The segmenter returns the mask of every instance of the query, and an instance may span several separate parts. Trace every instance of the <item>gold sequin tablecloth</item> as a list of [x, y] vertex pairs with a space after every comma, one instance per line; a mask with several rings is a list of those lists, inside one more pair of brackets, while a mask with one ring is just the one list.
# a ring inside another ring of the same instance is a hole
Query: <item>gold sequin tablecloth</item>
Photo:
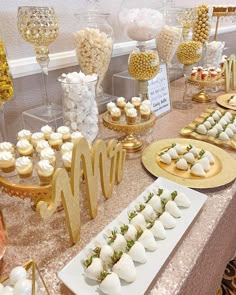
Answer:
[[[115, 187], [112, 198], [106, 201], [100, 197], [98, 215], [94, 220], [90, 220], [85, 204], [82, 204], [82, 216], [81, 241], [76, 245], [71, 247], [65, 223], [63, 211], [55, 214], [48, 222], [44, 222], [31, 208], [29, 200], [24, 201], [16, 198], [11, 198], [4, 194], [0, 194], [0, 208], [2, 208], [9, 234], [9, 244], [1, 266], [1, 273], [7, 273], [15, 266], [23, 263], [32, 258], [37, 262], [40, 268], [52, 295], [64, 294], [62, 295], [72, 294], [58, 279], [56, 273], [64, 267], [74, 256], [133, 200], [149, 185], [156, 179], [144, 169], [139, 156], [133, 156], [126, 161], [123, 181]], [[208, 195], [208, 199], [197, 219], [175, 250], [147, 292], [147, 294], [157, 295], [215, 295], [228, 260], [232, 257], [236, 249], [236, 184], [232, 183], [216, 189], [200, 190]], [[181, 128], [198, 116], [207, 106], [206, 104], [194, 104], [194, 109], [186, 111], [174, 110], [157, 120], [153, 133], [146, 136], [149, 142], [164, 138], [177, 137]], [[100, 137], [108, 139], [118, 135], [100, 126]], [[236, 152], [232, 152], [233, 157], [236, 158]], [[174, 98], [179, 94], [176, 92]]]

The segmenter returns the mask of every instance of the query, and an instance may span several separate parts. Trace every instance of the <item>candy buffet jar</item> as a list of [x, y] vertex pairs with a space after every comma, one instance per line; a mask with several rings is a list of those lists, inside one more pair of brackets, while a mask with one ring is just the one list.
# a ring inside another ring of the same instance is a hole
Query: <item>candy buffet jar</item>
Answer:
[[98, 133], [98, 110], [96, 100], [96, 93], [97, 75], [91, 75], [87, 76], [82, 73], [74, 73], [65, 74], [61, 76], [57, 79], [60, 83], [63, 91], [63, 114], [64, 124], [70, 128], [73, 132], [80, 131], [86, 138], [90, 143], [95, 139]]
[[124, 0], [121, 5], [118, 16], [120, 25], [127, 37], [133, 40], [137, 41], [137, 50], [131, 52], [129, 57], [128, 66], [129, 74], [138, 81], [138, 95], [143, 99], [148, 99], [148, 81], [156, 76], [160, 68], [158, 52], [155, 50], [149, 50], [147, 41], [154, 39], [164, 24], [163, 14], [158, 9], [157, 1], [149, 0], [138, 3], [134, 0], [130, 0], [128, 1]]
[[109, 13], [107, 13], [96, 11], [88, 11], [88, 12], [79, 14], [75, 14], [78, 24], [79, 30], [73, 33], [75, 45], [77, 58], [81, 69], [84, 74], [89, 75], [93, 74], [97, 74], [98, 80], [96, 89], [96, 93], [98, 101], [103, 99], [103, 90], [101, 85], [108, 68], [111, 58], [112, 54], [113, 42], [113, 30], [108, 21]]

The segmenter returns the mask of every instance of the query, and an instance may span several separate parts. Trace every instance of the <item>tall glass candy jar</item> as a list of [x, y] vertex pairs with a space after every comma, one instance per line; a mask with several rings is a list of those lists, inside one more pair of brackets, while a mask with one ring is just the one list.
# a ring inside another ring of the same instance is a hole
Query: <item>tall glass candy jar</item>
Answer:
[[83, 73], [87, 75], [96, 74], [98, 78], [96, 90], [96, 94], [98, 102], [101, 102], [103, 99], [103, 92], [102, 83], [109, 66], [112, 54], [113, 44], [113, 30], [108, 21], [109, 13], [102, 12], [98, 11], [90, 11], [78, 14], [74, 14], [78, 22], [78, 30], [73, 34], [75, 45], [77, 58], [81, 69]]
[[138, 84], [138, 95], [143, 99], [148, 99], [148, 81], [156, 76], [159, 71], [160, 67], [158, 52], [155, 50], [151, 50], [148, 42], [156, 37], [161, 28], [164, 24], [163, 14], [158, 10], [157, 1], [148, 0], [138, 3], [134, 0], [123, 0], [119, 13], [119, 23], [125, 34], [128, 38], [137, 41], [136, 45], [137, 49], [131, 52], [128, 61], [128, 69], [130, 76], [137, 80]]
[[98, 134], [98, 109], [96, 101], [96, 93], [97, 75], [84, 75], [81, 71], [80, 73], [72, 72], [74, 73], [64, 74], [57, 79], [60, 83], [63, 91], [63, 114], [64, 124], [70, 128], [72, 132], [78, 131], [82, 133], [91, 144]]
[[14, 94], [13, 83], [12, 76], [11, 76], [8, 64], [6, 52], [2, 36], [0, 31], [0, 128], [1, 126], [0, 133], [0, 141], [2, 140], [6, 140], [7, 136], [7, 132], [6, 127], [4, 115], [4, 104], [12, 99]]

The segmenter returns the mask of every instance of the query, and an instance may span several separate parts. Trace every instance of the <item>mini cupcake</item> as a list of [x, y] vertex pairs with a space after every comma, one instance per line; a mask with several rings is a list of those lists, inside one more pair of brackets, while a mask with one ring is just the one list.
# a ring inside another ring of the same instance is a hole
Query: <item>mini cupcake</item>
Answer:
[[61, 145], [62, 145], [63, 142], [62, 135], [61, 133], [54, 132], [56, 133], [53, 133], [51, 134], [49, 139], [49, 143], [52, 148], [56, 150], [59, 150]]
[[137, 110], [134, 108], [129, 108], [131, 109], [127, 109], [126, 114], [126, 120], [128, 124], [134, 124], [136, 122], [137, 116]]
[[202, 81], [206, 81], [208, 77], [208, 71], [203, 71], [201, 75], [201, 79]]
[[116, 104], [114, 102], [111, 102], [107, 103], [107, 110], [109, 113], [110, 115], [112, 108], [116, 107]]
[[69, 172], [71, 171], [72, 154], [72, 151], [68, 152], [67, 152], [62, 155], [62, 158], [65, 169]]
[[32, 134], [31, 139], [31, 143], [32, 143], [34, 147], [36, 147], [39, 141], [44, 140], [44, 133], [40, 132], [36, 132]]
[[125, 113], [128, 109], [130, 109], [134, 108], [134, 105], [132, 103], [128, 102], [127, 101], [124, 111], [125, 109]]
[[74, 144], [79, 138], [83, 137], [82, 133], [78, 131], [76, 131], [72, 133], [71, 136], [71, 140]]
[[45, 139], [47, 139], [48, 140], [53, 131], [52, 127], [48, 126], [50, 125], [46, 125], [42, 127], [41, 130], [41, 131], [44, 135]]
[[62, 134], [63, 143], [64, 142], [69, 141], [71, 136], [69, 127], [65, 126], [60, 126], [57, 130], [58, 133]]
[[220, 79], [222, 75], [221, 69], [219, 68], [216, 69], [217, 75], [217, 79]]
[[56, 160], [55, 153], [53, 149], [49, 147], [50, 148], [47, 148], [41, 151], [40, 155], [40, 159], [43, 160], [48, 160], [50, 163], [51, 164], [54, 166], [56, 162]]
[[13, 153], [14, 153], [14, 148], [12, 143], [8, 142], [1, 142], [0, 145], [0, 152], [7, 151]]
[[124, 97], [118, 97], [116, 101], [117, 107], [121, 109], [121, 110], [125, 110], [124, 109], [126, 105], [126, 102]]
[[201, 76], [203, 69], [203, 67], [199, 66], [197, 70], [198, 74], [198, 75], [197, 79], [201, 80]]
[[32, 135], [30, 131], [25, 129], [22, 129], [22, 130], [18, 132], [17, 139], [20, 140], [25, 139], [29, 141], [31, 140], [31, 135]]
[[216, 71], [211, 71], [210, 73], [211, 81], [215, 81], [216, 80], [218, 75]]
[[67, 142], [63, 144], [62, 143], [61, 149], [61, 153], [62, 155], [67, 152], [71, 152], [73, 150], [74, 144], [73, 142]]
[[36, 169], [41, 183], [43, 184], [47, 184], [51, 182], [53, 177], [54, 169], [54, 168], [50, 163], [48, 160], [43, 160], [39, 161]]
[[21, 156], [32, 156], [33, 154], [34, 149], [32, 145], [28, 140], [24, 139], [18, 141], [16, 146], [18, 151]]
[[191, 75], [191, 80], [195, 81], [196, 79], [197, 81], [198, 74], [197, 70], [192, 70]]
[[120, 108], [116, 107], [112, 109], [111, 112], [111, 116], [112, 120], [117, 122], [118, 121], [120, 120], [121, 116], [121, 112]]
[[0, 153], [0, 169], [5, 173], [9, 173], [14, 171], [15, 169], [15, 159], [11, 152], [7, 152], [5, 151]]
[[147, 100], [142, 101], [141, 105], [148, 105], [150, 108], [151, 110], [151, 103], [149, 99], [145, 99]]
[[151, 112], [150, 107], [147, 105], [143, 104], [142, 106], [141, 104], [140, 111], [141, 119], [144, 120], [149, 120]]
[[47, 148], [50, 148], [50, 146], [48, 142], [49, 141], [43, 140], [42, 140], [38, 142], [36, 147], [36, 151], [39, 153], [43, 150]]
[[33, 166], [32, 161], [27, 157], [24, 156], [19, 158], [16, 161], [16, 170], [20, 178], [27, 178], [32, 176]]
[[139, 97], [132, 97], [131, 101], [134, 106], [137, 110], [139, 110], [141, 103], [141, 98]]

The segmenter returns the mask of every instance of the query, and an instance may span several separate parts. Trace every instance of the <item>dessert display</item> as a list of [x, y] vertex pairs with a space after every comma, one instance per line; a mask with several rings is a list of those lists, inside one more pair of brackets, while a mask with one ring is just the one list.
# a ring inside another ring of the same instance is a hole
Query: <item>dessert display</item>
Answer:
[[180, 170], [182, 172], [181, 176], [185, 178], [192, 178], [196, 176], [199, 177], [211, 177], [218, 173], [215, 166], [220, 166], [219, 160], [216, 155], [214, 155], [209, 151], [203, 149], [199, 149], [192, 145], [184, 146], [176, 143], [172, 143], [172, 145], [167, 147], [161, 151], [158, 155], [156, 159], [157, 164], [167, 171], [176, 175], [180, 175]]
[[[81, 72], [71, 72], [73, 73], [63, 74], [57, 79], [61, 84], [63, 92], [63, 116], [66, 127], [61, 128], [56, 131], [62, 134], [63, 141], [70, 139], [69, 129], [73, 130], [71, 131], [81, 130], [86, 138], [91, 142], [96, 138], [98, 131], [98, 110], [96, 102], [95, 88], [97, 81], [97, 77], [95, 74], [89, 75], [85, 75]], [[50, 131], [48, 131], [47, 136], [50, 137]]]
[[143, 151], [142, 158], [142, 162], [144, 166], [149, 172], [158, 177], [162, 176], [183, 185], [195, 188], [205, 188], [218, 187], [234, 180], [236, 176], [235, 171], [235, 166], [231, 163], [235, 161], [228, 153], [214, 145], [204, 142], [204, 138], [201, 135], [194, 137], [200, 140], [181, 138], [160, 140], [152, 143]]
[[125, 149], [129, 152], [135, 152], [141, 150], [144, 142], [134, 136], [137, 134], [147, 130], [153, 127], [155, 123], [156, 116], [151, 110], [151, 104], [149, 100], [143, 100], [139, 97], [132, 97], [131, 99], [132, 103], [126, 101], [124, 97], [118, 97], [116, 103], [112, 102], [107, 103], [107, 112], [103, 116], [103, 122], [104, 126], [116, 131], [121, 132], [126, 134], [125, 138], [121, 139], [122, 144], [124, 149]]
[[[206, 199], [206, 196], [161, 178], [160, 178], [149, 187], [134, 201], [89, 244], [74, 258], [68, 264], [65, 268], [58, 273], [59, 278], [76, 294], [80, 291], [81, 294], [96, 294], [98, 287], [101, 294], [144, 294], [152, 281], [168, 257], [183, 234], [191, 223], [194, 217], [202, 206]], [[75, 272], [79, 275], [76, 276], [77, 284], [73, 284], [74, 278], [70, 275]], [[142, 276], [148, 271], [149, 274], [144, 283]], [[162, 254], [161, 263], [159, 257], [160, 250]]]
[[210, 26], [213, 9], [207, 5], [203, 4], [196, 7], [197, 14], [197, 18], [194, 24], [193, 29], [193, 37], [192, 37], [194, 41], [198, 41], [204, 44], [209, 40], [210, 34]]
[[220, 145], [227, 147], [236, 148], [236, 113], [232, 111], [227, 111], [220, 109], [208, 109], [203, 113], [191, 123], [189, 125], [182, 129], [180, 133], [185, 136], [190, 136], [190, 137], [199, 139], [211, 142], [215, 144]]
[[75, 14], [78, 20], [81, 28], [73, 34], [75, 42], [76, 53], [80, 67], [82, 71], [85, 75], [90, 75], [95, 74], [98, 76], [97, 91], [97, 96], [103, 96], [103, 91], [101, 85], [109, 65], [112, 54], [113, 42], [113, 32], [112, 28], [107, 21], [109, 14], [97, 11], [88, 11], [87, 13]]
[[10, 175], [13, 182], [21, 182], [21, 179], [25, 179], [29, 183], [39, 183], [45, 185], [50, 184], [54, 172], [57, 167], [65, 167], [68, 172], [70, 172], [72, 156], [72, 151], [74, 144], [79, 138], [83, 137], [82, 133], [77, 131], [71, 133], [69, 128], [66, 126], [61, 126], [57, 128], [58, 132], [54, 132], [53, 128], [47, 125], [41, 128], [42, 132], [36, 132], [32, 134], [29, 130], [22, 130], [18, 132], [17, 138], [19, 139], [15, 146], [9, 142], [0, 142], [0, 170], [1, 168], [0, 176], [6, 178]]
[[192, 81], [206, 81], [204, 82], [210, 81], [214, 81], [218, 80], [222, 78], [222, 72], [220, 68], [211, 67], [207, 68], [204, 68], [200, 66], [198, 67], [193, 67], [190, 78], [191, 78]]

